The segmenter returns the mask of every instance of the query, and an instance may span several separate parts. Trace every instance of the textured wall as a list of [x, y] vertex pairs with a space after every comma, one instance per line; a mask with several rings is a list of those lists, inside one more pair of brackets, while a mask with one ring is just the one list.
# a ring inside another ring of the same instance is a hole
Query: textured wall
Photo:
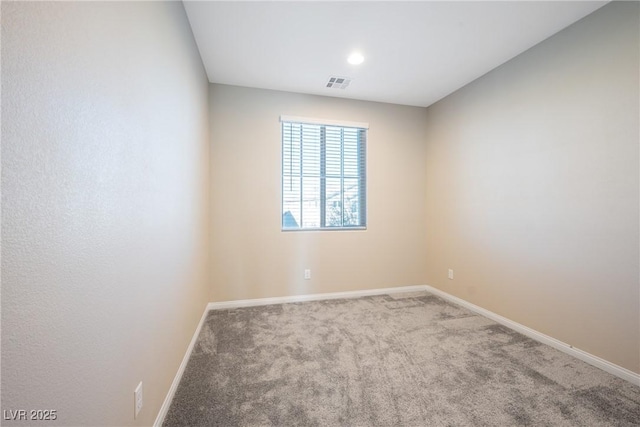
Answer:
[[[2, 4], [2, 410], [57, 409], [57, 425], [152, 425], [207, 301], [208, 153], [207, 81], [181, 2], [23, 2]], [[137, 421], [133, 419], [133, 390], [140, 380], [144, 381], [144, 407]]]
[[[608, 5], [428, 109], [426, 158], [428, 247], [426, 261], [429, 284], [631, 370], [640, 373], [639, 196], [639, 15], [637, 2], [615, 3]], [[447, 268], [454, 268], [454, 281], [447, 280]]]
[[[220, 85], [210, 85], [212, 199], [212, 301], [343, 291], [421, 284], [425, 281], [425, 238], [424, 109], [420, 108]], [[367, 145], [368, 208], [368, 229], [364, 231], [281, 231], [281, 135], [280, 114], [370, 123]], [[313, 271], [311, 280], [303, 280], [303, 272], [307, 267]]]

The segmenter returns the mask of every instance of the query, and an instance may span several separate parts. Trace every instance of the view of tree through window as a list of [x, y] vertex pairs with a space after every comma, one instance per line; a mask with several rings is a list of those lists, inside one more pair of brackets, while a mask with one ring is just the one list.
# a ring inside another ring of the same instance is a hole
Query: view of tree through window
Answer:
[[282, 225], [283, 229], [342, 228], [366, 227], [366, 129], [362, 128], [289, 122], [282, 121]]

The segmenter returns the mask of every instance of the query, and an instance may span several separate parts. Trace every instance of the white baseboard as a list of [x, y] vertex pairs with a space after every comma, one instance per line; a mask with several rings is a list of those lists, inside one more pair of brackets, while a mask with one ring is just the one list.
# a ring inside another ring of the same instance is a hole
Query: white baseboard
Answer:
[[161, 427], [169, 409], [174, 396], [190, 357], [205, 320], [209, 311], [209, 307], [206, 307], [194, 333], [176, 374], [168, 392], [157, 416], [153, 425], [155, 427]]
[[640, 375], [634, 372], [591, 354], [576, 348], [571, 345], [544, 334], [504, 317], [440, 290], [427, 285], [423, 288], [433, 294], [468, 309], [516, 331], [533, 339], [563, 352], [592, 365], [633, 384], [640, 386]]
[[218, 302], [213, 302], [208, 304], [208, 309], [212, 310], [243, 307], [268, 305], [297, 302], [335, 299], [356, 298], [365, 296], [380, 295], [386, 294], [425, 291], [426, 287], [423, 285], [409, 286], [389, 288], [342, 292], [313, 294], [278, 297], [241, 300]]

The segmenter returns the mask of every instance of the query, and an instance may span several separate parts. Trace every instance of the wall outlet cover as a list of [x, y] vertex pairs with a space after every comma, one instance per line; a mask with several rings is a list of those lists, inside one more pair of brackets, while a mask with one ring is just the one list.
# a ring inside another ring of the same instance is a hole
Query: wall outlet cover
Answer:
[[136, 388], [134, 392], [134, 403], [135, 407], [134, 416], [134, 420], [138, 415], [142, 408], [143, 404], [143, 390], [142, 381], [141, 381]]

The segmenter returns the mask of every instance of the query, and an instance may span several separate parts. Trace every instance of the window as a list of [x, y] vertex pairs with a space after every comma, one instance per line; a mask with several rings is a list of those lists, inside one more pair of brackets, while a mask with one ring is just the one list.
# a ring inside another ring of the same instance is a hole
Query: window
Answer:
[[366, 137], [368, 125], [357, 123], [337, 123], [308, 119], [282, 117], [282, 230], [320, 229], [366, 228]]

